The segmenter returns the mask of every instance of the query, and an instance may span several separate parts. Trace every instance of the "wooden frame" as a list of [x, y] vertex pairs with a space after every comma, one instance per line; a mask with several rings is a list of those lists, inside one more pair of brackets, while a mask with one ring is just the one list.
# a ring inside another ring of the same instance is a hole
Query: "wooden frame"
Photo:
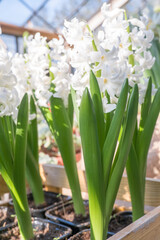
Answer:
[[160, 207], [158, 207], [153, 210], [149, 212], [144, 216], [139, 219], [133, 223], [116, 234], [110, 238], [108, 239], [113, 240], [159, 240], [160, 238]]
[[[50, 188], [55, 187], [60, 190], [60, 189], [65, 188], [69, 188], [69, 186], [66, 174], [63, 166], [48, 164], [42, 164], [41, 166], [40, 164], [41, 178], [42, 176], [43, 184], [47, 187], [45, 188], [52, 189]], [[145, 202], [145, 205], [155, 207], [160, 205], [160, 180], [156, 179], [146, 178]], [[118, 200], [124, 200], [128, 202], [130, 202], [131, 201], [130, 196], [128, 183], [127, 178], [127, 176], [123, 176], [122, 179], [117, 197]], [[78, 171], [80, 182], [82, 192], [87, 192], [87, 188], [85, 175], [85, 171], [81, 170]]]
[[[110, 240], [149, 240], [153, 239], [155, 240], [159, 240], [160, 232], [160, 207], [155, 208], [144, 216], [110, 238]], [[41, 176], [44, 184], [48, 190], [52, 190], [53, 187], [61, 191], [62, 186], [65, 188], [69, 188], [67, 177], [63, 166], [54, 166], [50, 164], [45, 164], [40, 166]], [[145, 204], [150, 206], [155, 207], [160, 205], [160, 180], [158, 180], [147, 178], [146, 181], [146, 185]], [[117, 197], [118, 200], [124, 200], [130, 203], [130, 197], [128, 184], [127, 177], [123, 176]], [[78, 173], [79, 175], [80, 183], [82, 192], [87, 192], [86, 180], [85, 176], [85, 172], [80, 169]]]
[[[150, 240], [154, 239], [155, 240], [159, 240], [160, 232], [160, 180], [146, 178], [146, 186], [145, 203], [153, 208], [154, 206], [154, 209], [141, 218], [136, 221], [127, 227], [110, 238], [110, 240]], [[48, 164], [40, 164], [40, 169], [42, 180], [46, 190], [52, 190], [56, 192], [61, 192], [65, 189], [69, 189], [69, 186], [66, 174], [63, 166]], [[126, 202], [130, 202], [130, 197], [127, 179], [127, 177], [123, 176], [117, 197], [118, 200], [122, 200]], [[80, 170], [78, 171], [82, 192], [87, 193], [87, 187], [86, 182], [85, 171]], [[4, 194], [9, 191], [5, 184], [1, 176], [0, 177], [0, 195]]]
[[34, 35], [38, 32], [40, 32], [41, 36], [47, 37], [48, 40], [50, 40], [54, 38], [58, 38], [58, 34], [57, 34], [53, 32], [45, 31], [41, 29], [35, 29], [37, 28], [31, 29], [33, 28], [20, 27], [15, 25], [9, 24], [2, 22], [0, 22], [0, 26], [2, 30], [2, 32], [3, 34], [12, 35], [19, 37], [22, 37], [24, 32], [28, 32], [29, 34]]

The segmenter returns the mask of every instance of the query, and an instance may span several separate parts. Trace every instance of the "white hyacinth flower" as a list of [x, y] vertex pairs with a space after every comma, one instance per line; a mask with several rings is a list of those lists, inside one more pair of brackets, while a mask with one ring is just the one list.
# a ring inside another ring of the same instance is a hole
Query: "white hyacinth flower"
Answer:
[[[101, 92], [105, 95], [105, 91], [107, 91], [112, 101], [117, 102], [123, 84], [126, 78], [128, 78], [130, 86], [133, 87], [135, 83], [140, 84], [143, 74], [146, 69], [150, 69], [153, 65], [155, 60], [152, 56], [149, 50], [153, 36], [153, 32], [148, 29], [148, 20], [146, 16], [143, 16], [140, 20], [135, 18], [130, 20], [125, 19], [124, 10], [120, 9], [110, 10], [110, 5], [104, 4], [102, 8], [102, 12], [105, 18], [101, 29], [96, 36], [88, 31], [84, 22], [80, 22], [76, 19], [73, 19], [70, 23], [65, 21], [64, 35], [68, 43], [72, 45], [70, 52], [70, 63], [74, 70], [72, 77], [72, 86], [75, 90], [77, 94], [77, 101], [79, 105], [84, 90], [87, 86], [89, 89], [89, 73], [91, 69], [98, 77], [97, 78]], [[141, 88], [141, 98], [145, 96], [146, 87]], [[131, 26], [131, 32], [127, 31], [129, 26]], [[95, 45], [93, 48], [93, 40]]]
[[116, 108], [116, 104], [109, 104], [107, 98], [105, 97], [102, 98], [103, 109], [104, 113], [108, 113], [114, 111]]
[[17, 108], [20, 102], [19, 99], [18, 94], [15, 87], [17, 82], [15, 75], [12, 73], [11, 69], [12, 65], [10, 53], [9, 55], [7, 51], [2, 44], [1, 46], [0, 44], [0, 117], [5, 116], [12, 115], [15, 119], [17, 115]]
[[[63, 35], [48, 42], [46, 38], [37, 33], [35, 37], [29, 36], [25, 41], [27, 53], [23, 55], [16, 54], [13, 58], [11, 62], [9, 57], [3, 48], [0, 49], [0, 87], [9, 89], [16, 88], [21, 100], [25, 92], [36, 97], [38, 105], [48, 107], [48, 103], [51, 96], [62, 98], [66, 107], [68, 103], [68, 97], [71, 87], [76, 91], [77, 104], [80, 105], [81, 99], [85, 88], [89, 86], [90, 69], [94, 72], [97, 77], [98, 83], [103, 97], [107, 91], [113, 104], [109, 105], [104, 97], [104, 112], [106, 112], [114, 110], [123, 84], [127, 77], [131, 88], [137, 83], [140, 89], [140, 102], [143, 102], [146, 89], [147, 80], [142, 81], [144, 71], [151, 68], [155, 61], [150, 52], [151, 42], [153, 38], [153, 32], [148, 27], [148, 20], [145, 15], [138, 19], [125, 19], [124, 9], [118, 9], [110, 10], [110, 5], [104, 4], [101, 10], [105, 18], [101, 30], [97, 33], [91, 33], [89, 27], [86, 22], [73, 18], [70, 22], [65, 20], [64, 24]], [[131, 31], [127, 31], [130, 26]]]
[[0, 117], [11, 115], [14, 117], [12, 118], [16, 118], [17, 114], [17, 108], [19, 104], [19, 98], [16, 96], [18, 95], [16, 89], [14, 88], [10, 89], [8, 88], [0, 87]]

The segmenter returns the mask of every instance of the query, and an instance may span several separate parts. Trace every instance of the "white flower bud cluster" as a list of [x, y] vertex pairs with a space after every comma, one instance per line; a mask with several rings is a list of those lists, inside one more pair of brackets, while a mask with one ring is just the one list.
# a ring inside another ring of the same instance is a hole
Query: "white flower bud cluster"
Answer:
[[[139, 20], [135, 18], [126, 20], [125, 10], [119, 9], [110, 10], [110, 6], [105, 3], [102, 7], [102, 13], [105, 18], [101, 29], [97, 34], [93, 34], [90, 30], [88, 25], [83, 21], [78, 21], [75, 17], [71, 22], [65, 21], [63, 33], [66, 43], [61, 35], [58, 39], [53, 39], [47, 43], [47, 39], [38, 33], [34, 36], [29, 36], [25, 41], [28, 52], [22, 55], [16, 54], [12, 59], [12, 63], [7, 53], [2, 46], [0, 50], [0, 91], [3, 92], [0, 97], [4, 99], [5, 92], [11, 90], [12, 94], [5, 95], [11, 97], [4, 101], [8, 103], [5, 105], [0, 98], [0, 115], [4, 112], [13, 112], [12, 104], [17, 105], [16, 96], [17, 91], [20, 99], [21, 100], [26, 91], [29, 95], [34, 94], [40, 106], [48, 106], [48, 101], [52, 95], [63, 99], [66, 107], [68, 102], [68, 96], [71, 87], [76, 90], [78, 106], [80, 104], [82, 95], [85, 88], [89, 86], [89, 79], [90, 69], [96, 74], [103, 99], [104, 112], [109, 112], [116, 108], [116, 106], [122, 85], [127, 77], [132, 88], [136, 82], [138, 84], [140, 96], [139, 99], [140, 103], [143, 103], [145, 92], [147, 87], [148, 79], [143, 77], [143, 74], [146, 69], [150, 69], [153, 65], [155, 60], [152, 56], [149, 50], [153, 36], [152, 31], [148, 29], [148, 20], [144, 16]], [[110, 95], [110, 102], [107, 101], [106, 92]], [[9, 106], [8, 101], [12, 101]], [[11, 73], [11, 67], [14, 74]], [[67, 48], [66, 41], [69, 46]], [[155, 90], [153, 87], [153, 94]], [[10, 109], [7, 110], [8, 105]]]
[[19, 99], [18, 94], [15, 87], [17, 82], [15, 75], [12, 73], [11, 68], [12, 64], [11, 61], [11, 57], [8, 53], [4, 46], [1, 43], [0, 46], [0, 117], [12, 115], [14, 119], [15, 118], [17, 114], [17, 107], [19, 104]]
[[[60, 35], [58, 39], [52, 39], [48, 44], [46, 38], [41, 36], [38, 32], [35, 36], [36, 37], [30, 36], [25, 40], [25, 44], [28, 52], [23, 55], [19, 53], [15, 55], [12, 60], [12, 69], [17, 78], [17, 83], [16, 87], [18, 92], [21, 99], [26, 92], [30, 95], [34, 94], [37, 100], [38, 105], [48, 107], [48, 102], [51, 96], [60, 97], [64, 100], [65, 105], [67, 105], [67, 101], [70, 88], [70, 74], [68, 61], [67, 56], [67, 52], [64, 47], [64, 40]], [[52, 82], [54, 85], [54, 92], [50, 91]], [[53, 78], [50, 74], [50, 71], [53, 75]]]
[[53, 74], [54, 78], [52, 81], [55, 87], [54, 89], [55, 91], [53, 94], [54, 97], [62, 98], [66, 107], [68, 104], [68, 96], [70, 91], [71, 81], [71, 75], [70, 73], [71, 71], [69, 63], [69, 53], [68, 49], [64, 47], [64, 40], [61, 35], [59, 35], [59, 39], [52, 39], [48, 44], [51, 50], [50, 52], [50, 56], [52, 61], [52, 66], [51, 64], [50, 70]]
[[36, 33], [35, 37], [31, 36], [27, 37], [29, 38], [24, 40], [27, 48], [27, 52], [23, 55], [17, 55], [13, 58], [14, 68], [13, 70], [18, 80], [18, 84], [17, 86], [22, 95], [26, 92], [30, 95], [34, 93], [38, 103], [41, 106], [47, 106], [47, 102], [52, 94], [49, 91], [50, 86], [49, 67], [49, 59], [48, 57], [49, 53], [49, 49], [47, 46], [47, 42], [45, 37], [40, 36], [40, 33]]
[[70, 52], [70, 58], [71, 56], [70, 64], [76, 70], [72, 76], [72, 86], [77, 92], [77, 102], [79, 103], [85, 87], [89, 87], [89, 71], [92, 69], [97, 76], [100, 89], [104, 97], [106, 90], [110, 96], [112, 106], [107, 104], [107, 98], [103, 99], [105, 113], [112, 110], [116, 105], [120, 92], [123, 82], [127, 77], [132, 88], [135, 83], [138, 83], [140, 95], [139, 102], [143, 102], [145, 93], [147, 86], [148, 79], [144, 78], [143, 74], [146, 69], [150, 69], [153, 65], [155, 60], [152, 56], [149, 50], [151, 46], [151, 42], [154, 36], [152, 31], [148, 29], [148, 20], [143, 16], [141, 20], [135, 19], [127, 20], [125, 17], [125, 11], [122, 9], [109, 10], [110, 6], [105, 3], [102, 8], [102, 14], [104, 15], [105, 19], [102, 25], [102, 29], [95, 35], [91, 33], [86, 23], [75, 19], [70, 22], [64, 21], [65, 28], [63, 33], [68, 43], [72, 45]]

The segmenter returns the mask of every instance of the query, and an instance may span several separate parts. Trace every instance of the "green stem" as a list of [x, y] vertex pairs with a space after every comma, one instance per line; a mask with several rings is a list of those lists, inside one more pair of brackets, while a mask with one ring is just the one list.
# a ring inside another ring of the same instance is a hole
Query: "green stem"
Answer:
[[128, 179], [129, 187], [131, 196], [132, 206], [133, 222], [144, 215], [144, 195], [145, 185], [145, 181], [143, 181], [143, 178], [139, 170], [139, 163], [135, 150], [133, 143], [132, 143], [129, 155], [126, 166]]
[[75, 151], [73, 142], [72, 131], [71, 123], [67, 112], [62, 99], [58, 98], [55, 98], [51, 97], [50, 103], [51, 101], [52, 121], [52, 129], [54, 129], [54, 136], [58, 145], [63, 161], [70, 187], [71, 188], [73, 201], [76, 214], [80, 214], [85, 215], [85, 210], [82, 198], [77, 169], [75, 155]]
[[104, 210], [105, 206], [104, 202], [104, 198], [103, 175], [101, 158], [100, 143], [99, 145], [98, 131], [95, 112], [94, 110], [93, 103], [90, 96], [88, 89], [85, 89], [83, 94], [81, 103], [80, 108], [80, 132], [82, 143], [83, 152], [85, 164], [86, 173], [88, 190], [89, 200], [90, 219], [91, 225], [91, 240], [101, 240], [105, 239], [104, 230], [104, 216], [105, 212]]
[[13, 170], [13, 178], [15, 187], [21, 199], [24, 206], [24, 209], [21, 208], [17, 202], [13, 195], [13, 199], [14, 203], [16, 213], [17, 213], [18, 222], [20, 229], [21, 234], [23, 238], [24, 239], [28, 240], [29, 239], [33, 236], [33, 233], [31, 221], [28, 204], [27, 200], [26, 189], [25, 177], [26, 159], [27, 140], [28, 118], [28, 98], [27, 94], [25, 94], [20, 105], [17, 120], [16, 132], [15, 147], [15, 151]]
[[18, 224], [20, 231], [20, 233], [22, 237], [22, 239], [26, 240], [30, 240], [33, 236], [33, 231], [32, 227], [31, 218], [28, 206], [27, 198], [23, 199], [25, 198], [23, 196], [22, 202], [23, 200], [24, 210], [21, 208], [16, 199], [13, 194], [12, 197], [16, 214], [18, 219]]
[[[134, 63], [134, 57], [132, 53], [129, 57], [129, 62], [132, 66], [136, 65]], [[130, 44], [130, 47], [129, 45], [128, 50], [132, 52], [132, 44]], [[125, 20], [127, 20], [127, 15], [125, 10], [124, 14], [125, 16]], [[128, 25], [127, 30], [127, 32], [130, 33], [130, 28]], [[131, 43], [131, 38], [129, 35], [129, 43]]]
[[39, 165], [37, 165], [31, 150], [28, 145], [27, 150], [26, 168], [26, 174], [27, 180], [31, 189], [34, 199], [36, 205], [38, 205], [44, 203], [44, 195], [42, 181], [39, 171]]
[[[92, 43], [93, 49], [94, 51], [98, 51], [96, 44], [93, 38]], [[94, 37], [94, 36], [88, 24], [87, 27], [87, 28], [92, 38]], [[98, 70], [96, 73], [96, 77], [101, 77], [101, 70]], [[98, 62], [96, 62], [95, 65], [96, 66], [100, 63]]]
[[28, 128], [27, 151], [26, 160], [26, 174], [27, 180], [30, 186], [36, 205], [40, 204], [44, 202], [44, 196], [42, 182], [39, 171], [39, 158], [38, 139], [37, 119], [37, 112], [35, 103], [33, 98], [31, 95], [30, 104], [30, 114], [35, 114], [36, 117], [30, 121]]

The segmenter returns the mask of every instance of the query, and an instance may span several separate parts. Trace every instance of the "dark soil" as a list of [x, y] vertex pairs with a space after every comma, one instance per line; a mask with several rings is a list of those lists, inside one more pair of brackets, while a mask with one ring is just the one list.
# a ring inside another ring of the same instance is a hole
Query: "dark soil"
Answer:
[[[80, 233], [78, 233], [75, 235], [69, 238], [69, 240], [90, 240], [90, 230], [85, 230], [81, 231]], [[107, 239], [113, 235], [108, 234]]]
[[79, 233], [75, 235], [68, 239], [71, 240], [90, 240], [90, 231], [82, 231], [79, 235]]
[[4, 227], [9, 224], [16, 222], [16, 218], [14, 210], [12, 207], [0, 207], [0, 228], [3, 227]]
[[37, 206], [35, 204], [33, 197], [33, 195], [31, 194], [28, 195], [28, 199], [29, 207], [33, 209], [42, 209], [49, 206], [53, 204], [59, 203], [61, 201], [65, 201], [69, 198], [68, 197], [60, 195], [61, 194], [56, 194], [49, 192], [44, 192], [45, 201], [44, 203]]
[[[30, 239], [33, 240], [45, 240], [58, 239], [58, 238], [63, 236], [66, 232], [64, 232], [64, 229], [59, 226], [58, 228], [56, 224], [56, 226], [52, 224], [46, 223], [48, 224], [44, 224], [44, 226], [39, 228], [38, 226], [33, 228], [34, 232], [34, 238]], [[18, 226], [11, 228], [7, 231], [2, 231], [4, 232], [0, 233], [0, 239], [3, 240], [21, 240], [21, 238]]]
[[[109, 225], [108, 231], [109, 232], [117, 234], [116, 233], [118, 232], [127, 226], [132, 223], [132, 215], [127, 213], [128, 214], [124, 215], [125, 212], [123, 212], [121, 213], [115, 214], [115, 216], [111, 218]], [[69, 238], [69, 240], [90, 240], [90, 232], [89, 230], [87, 231], [83, 231]], [[107, 240], [111, 235], [108, 232], [108, 236]]]
[[132, 215], [130, 214], [125, 215], [120, 213], [121, 214], [118, 214], [111, 218], [108, 229], [108, 231], [116, 233], [121, 230], [127, 226], [132, 223]]
[[85, 223], [83, 222], [89, 221], [89, 208], [88, 204], [85, 204], [85, 209], [86, 215], [84, 216], [80, 215], [76, 215], [73, 207], [73, 204], [72, 203], [68, 205], [64, 205], [63, 207], [54, 209], [55, 210], [50, 211], [50, 215], [54, 215], [58, 217], [71, 222], [75, 224], [76, 224]]

